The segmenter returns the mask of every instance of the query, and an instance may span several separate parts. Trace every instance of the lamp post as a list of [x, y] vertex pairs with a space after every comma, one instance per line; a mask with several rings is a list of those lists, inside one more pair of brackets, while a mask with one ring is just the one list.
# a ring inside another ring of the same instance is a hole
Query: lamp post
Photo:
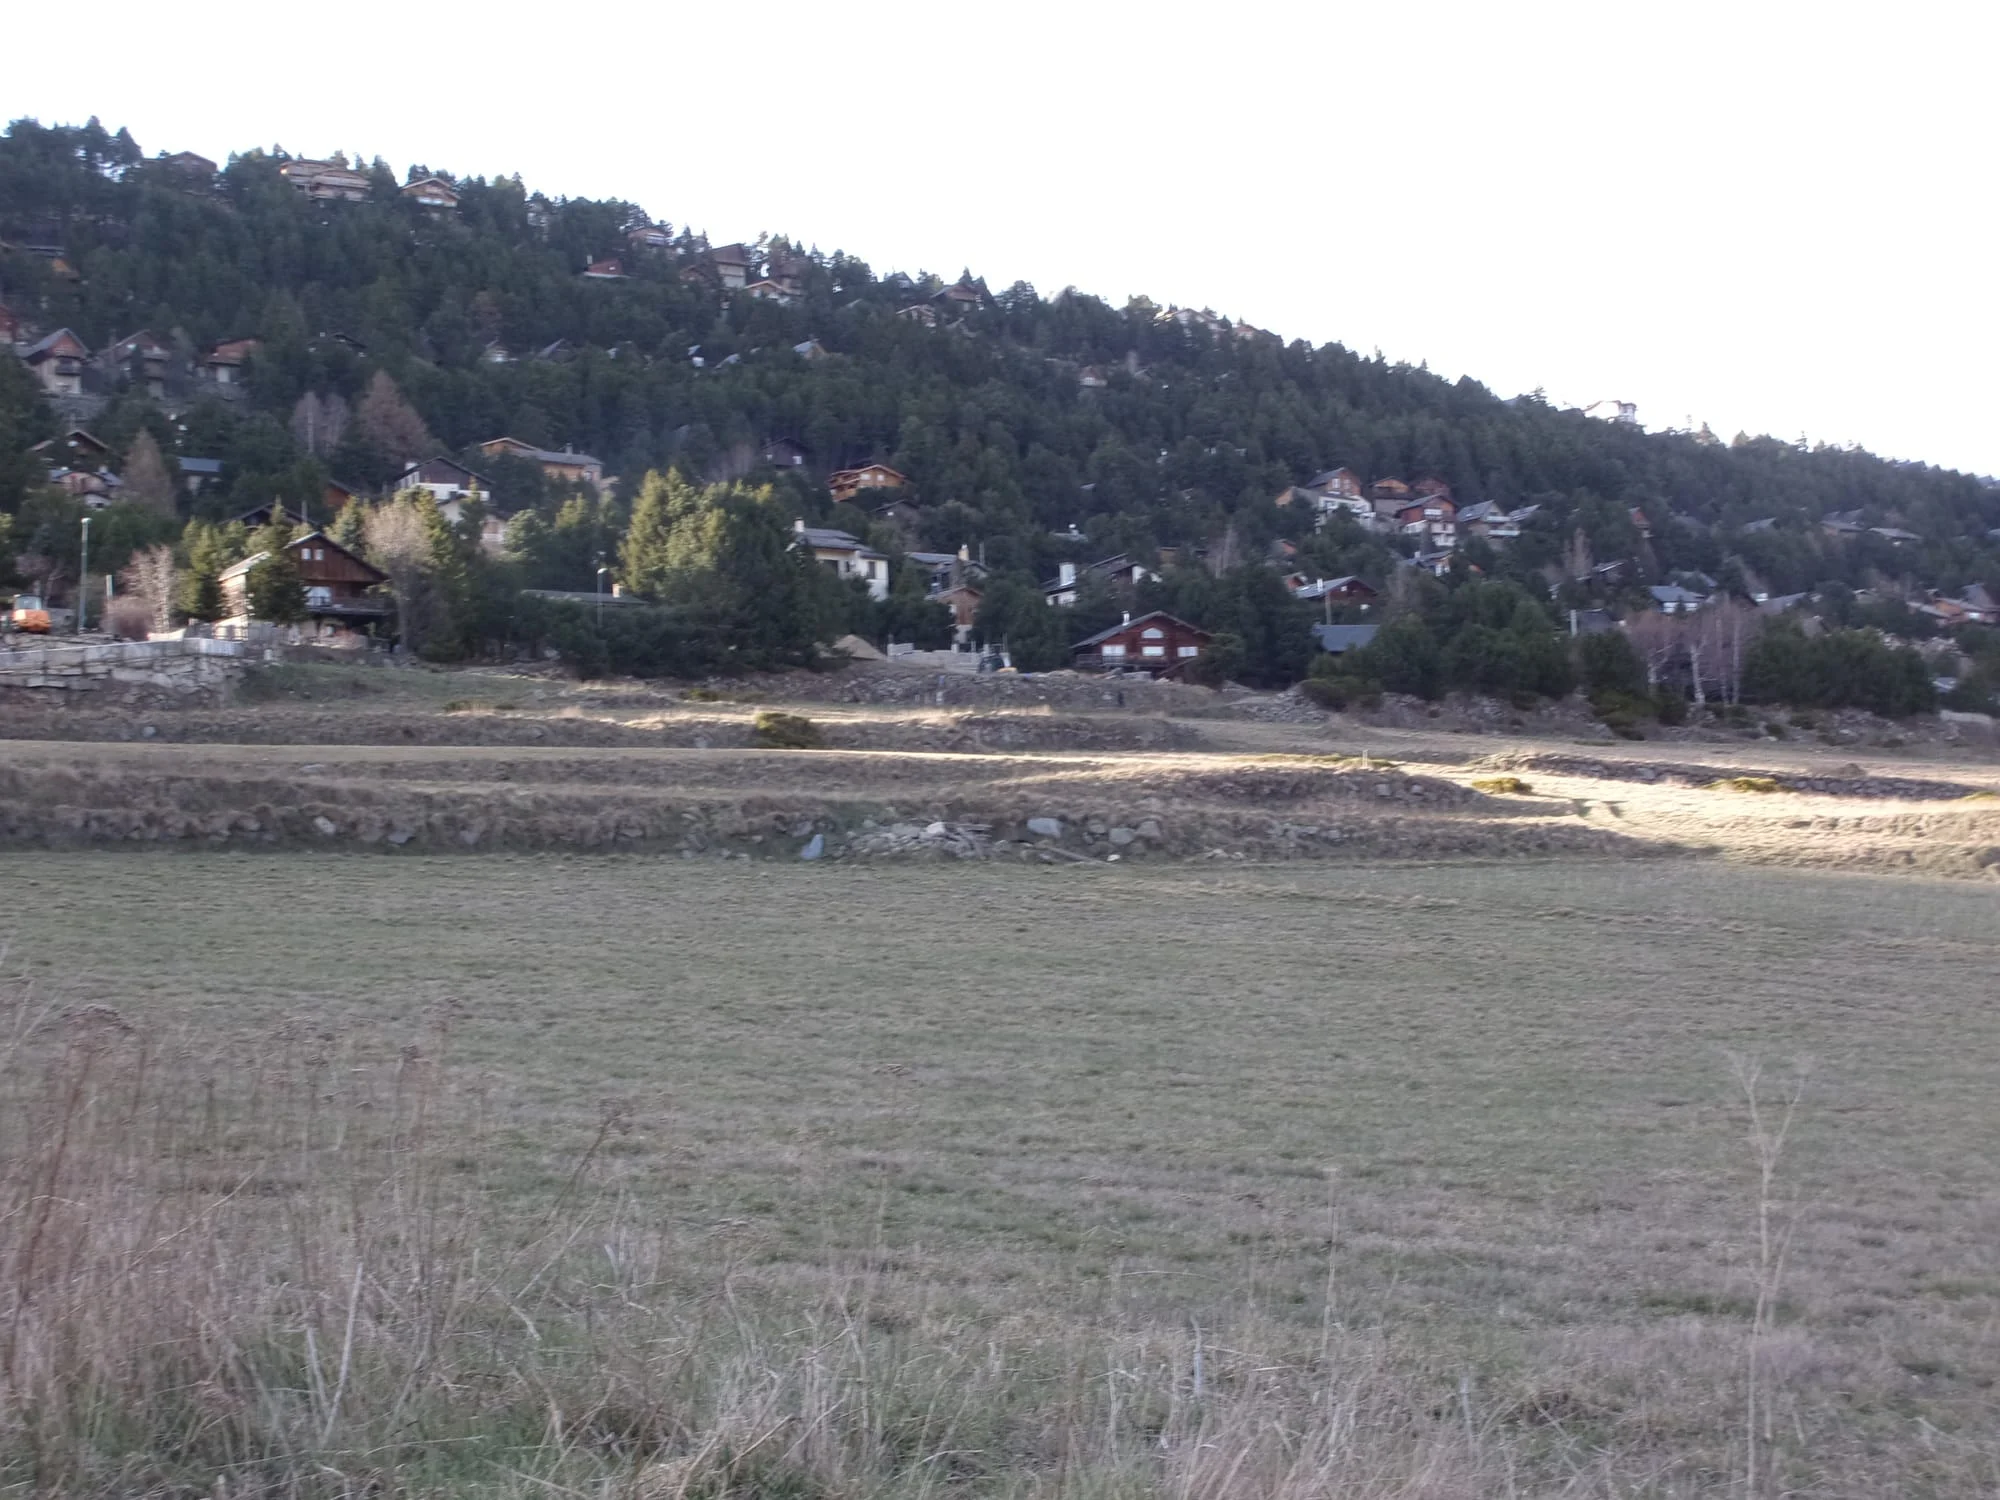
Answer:
[[80, 635], [84, 630], [87, 618], [88, 590], [87, 582], [90, 523], [91, 518], [86, 514], [82, 519], [81, 557], [76, 602], [75, 633]]
[[610, 570], [604, 566], [599, 566], [596, 571], [597, 604], [596, 609], [598, 628], [601, 634], [603, 616], [602, 612], [605, 588], [605, 580]]

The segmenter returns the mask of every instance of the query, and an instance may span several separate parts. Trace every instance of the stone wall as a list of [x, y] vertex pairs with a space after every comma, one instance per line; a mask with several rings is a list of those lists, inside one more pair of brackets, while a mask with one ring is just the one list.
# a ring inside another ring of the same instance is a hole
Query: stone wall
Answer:
[[87, 694], [120, 689], [185, 696], [219, 697], [240, 678], [253, 649], [240, 642], [194, 638], [190, 639], [88, 644], [52, 644], [0, 652], [0, 703], [23, 693], [37, 697], [56, 693]]

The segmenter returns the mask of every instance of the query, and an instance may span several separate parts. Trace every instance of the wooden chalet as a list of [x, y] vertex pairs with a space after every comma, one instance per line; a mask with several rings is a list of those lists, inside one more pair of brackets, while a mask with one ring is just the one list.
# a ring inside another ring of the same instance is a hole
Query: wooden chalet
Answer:
[[547, 479], [560, 484], [583, 485], [595, 489], [600, 488], [604, 480], [603, 461], [597, 457], [570, 449], [548, 450], [508, 436], [504, 436], [479, 443], [479, 451], [488, 457], [509, 456], [537, 464]]
[[874, 462], [855, 468], [838, 470], [828, 476], [829, 489], [835, 502], [851, 501], [862, 489], [901, 488], [909, 482], [907, 477], [884, 463]]
[[459, 206], [460, 196], [455, 186], [448, 178], [433, 175], [411, 181], [400, 190], [403, 197], [413, 200], [422, 207], [445, 210], [454, 210]]
[[[284, 550], [292, 556], [306, 590], [308, 617], [316, 634], [328, 637], [367, 632], [393, 616], [393, 602], [376, 592], [386, 580], [386, 574], [317, 530], [290, 542]], [[219, 574], [226, 611], [233, 618], [250, 619], [249, 577], [271, 554], [261, 551]]]
[[606, 280], [625, 279], [626, 275], [621, 258], [611, 256], [591, 261], [581, 274], [584, 279]]
[[349, 166], [343, 157], [337, 156], [331, 160], [297, 159], [283, 163], [279, 169], [280, 175], [313, 201], [367, 201], [371, 190], [370, 178], [365, 171]]
[[66, 326], [42, 338], [22, 352], [21, 357], [47, 395], [74, 396], [82, 394], [84, 370], [90, 356], [88, 346]]
[[260, 341], [255, 339], [237, 339], [224, 341], [212, 347], [203, 364], [203, 375], [218, 386], [236, 386], [242, 384], [244, 364], [262, 347]]
[[1073, 664], [1080, 670], [1141, 671], [1157, 677], [1177, 675], [1212, 643], [1213, 635], [1162, 611], [1154, 611], [1101, 631], [1073, 646]]

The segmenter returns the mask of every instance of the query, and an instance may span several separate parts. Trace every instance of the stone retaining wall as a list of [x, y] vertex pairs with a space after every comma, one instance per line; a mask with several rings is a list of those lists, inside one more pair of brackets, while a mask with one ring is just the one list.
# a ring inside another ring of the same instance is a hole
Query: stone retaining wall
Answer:
[[162, 691], [182, 695], [220, 692], [240, 678], [252, 649], [241, 642], [194, 638], [174, 640], [43, 646], [0, 652], [0, 693], [90, 693], [115, 688]]

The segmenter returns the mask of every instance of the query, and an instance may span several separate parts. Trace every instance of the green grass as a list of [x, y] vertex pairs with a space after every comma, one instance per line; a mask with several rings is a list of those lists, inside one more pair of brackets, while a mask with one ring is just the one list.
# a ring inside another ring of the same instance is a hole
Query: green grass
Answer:
[[[1680, 864], [1201, 869], [823, 868], [601, 858], [42, 854], [0, 856], [10, 967], [59, 1010], [106, 1003], [162, 1050], [237, 1079], [298, 1077], [285, 1049], [318, 1048], [334, 1102], [374, 1089], [353, 1139], [386, 1129], [408, 1045], [444, 1062], [429, 1173], [496, 1261], [575, 1219], [562, 1312], [485, 1305], [479, 1368], [528, 1369], [520, 1315], [565, 1330], [615, 1284], [552, 1390], [602, 1367], [676, 1434], [647, 1449], [570, 1426], [550, 1439], [535, 1399], [494, 1399], [493, 1421], [526, 1425], [510, 1469], [570, 1485], [698, 1453], [704, 1431], [751, 1442], [719, 1395], [728, 1369], [766, 1372], [776, 1421], [805, 1423], [813, 1348], [842, 1348], [849, 1400], [933, 1402], [906, 1442], [876, 1406], [819, 1408], [839, 1454], [775, 1441], [688, 1493], [917, 1494], [939, 1477], [931, 1452], [978, 1448], [955, 1483], [962, 1493], [1304, 1495], [1364, 1481], [1386, 1494], [1495, 1494], [1505, 1471], [1541, 1494], [1584, 1465], [1590, 1494], [1740, 1493], [1743, 1357], [1755, 1291], [1755, 1176], [1731, 1054], [1812, 1068], [1780, 1183], [1802, 1205], [1771, 1333], [1772, 1479], [1824, 1494], [1983, 1494], [1992, 1476], [2000, 1118], [1990, 1099], [2000, 1023], [1986, 997], [1999, 949], [1984, 888]], [[1341, 1461], [1263, 1452], [1256, 1431], [1304, 1432], [1335, 1368], [1378, 1434]], [[1262, 1454], [1233, 1478], [1178, 1469], [1144, 1433], [1165, 1431]], [[1195, 1329], [1229, 1410], [1188, 1406]], [[471, 1418], [442, 1390], [423, 1409], [431, 1432], [464, 1433]], [[497, 1479], [487, 1459], [423, 1480], [438, 1492]], [[278, 1198], [352, 1163], [315, 1154]], [[338, 1338], [347, 1283], [329, 1272], [327, 1336]], [[602, 1348], [631, 1305], [656, 1322]], [[373, 1429], [413, 1487], [424, 1464]]]

